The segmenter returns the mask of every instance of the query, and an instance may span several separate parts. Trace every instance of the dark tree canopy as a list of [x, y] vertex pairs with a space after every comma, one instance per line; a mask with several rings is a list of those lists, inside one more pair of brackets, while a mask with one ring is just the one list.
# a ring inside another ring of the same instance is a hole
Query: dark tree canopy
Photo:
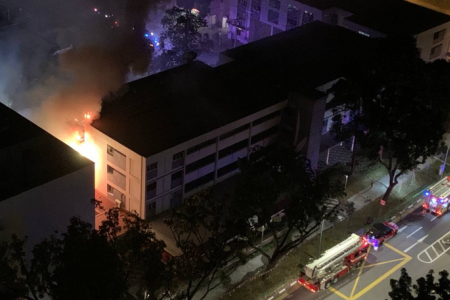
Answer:
[[[283, 254], [302, 242], [316, 230], [324, 219], [332, 219], [335, 215], [335, 209], [339, 204], [338, 198], [345, 195], [342, 183], [335, 178], [333, 168], [323, 172], [313, 171], [308, 160], [296, 154], [294, 150], [279, 147], [275, 149], [261, 148], [251, 153], [249, 159], [241, 159], [240, 164], [241, 173], [237, 177], [237, 185], [233, 198], [233, 213], [241, 219], [240, 233], [251, 247], [260, 252], [269, 262], [268, 267], [273, 266]], [[275, 249], [272, 254], [255, 245], [259, 242], [261, 233], [257, 231], [262, 229], [274, 239]], [[257, 224], [248, 225], [247, 219], [257, 216]], [[285, 216], [272, 216], [283, 208]], [[328, 205], [334, 198], [334, 208], [330, 210]], [[283, 227], [287, 227], [283, 234], [279, 236], [279, 230]], [[293, 240], [291, 234], [294, 230], [299, 232]]]
[[195, 298], [204, 299], [208, 293], [222, 283], [235, 269], [236, 265], [226, 266], [232, 261], [240, 262], [239, 253], [243, 244], [235, 240], [231, 242], [233, 235], [233, 221], [227, 212], [224, 201], [212, 200], [212, 190], [204, 190], [185, 201], [185, 205], [181, 208], [173, 208], [171, 217], [164, 221], [170, 228], [177, 245], [182, 254], [173, 258], [169, 265], [171, 273], [182, 284], [174, 285], [173, 293], [177, 294], [176, 299], [191, 299]]
[[[31, 260], [27, 262], [23, 250], [25, 241], [21, 240], [14, 236], [11, 243], [0, 246], [0, 255], [3, 255], [0, 266], [9, 273], [8, 280], [0, 282], [0, 293], [5, 289], [11, 295], [17, 291], [23, 296], [29, 296], [36, 300], [45, 296], [54, 300], [85, 299], [89, 300], [112, 299], [127, 299], [131, 286], [136, 291], [135, 296], [142, 300], [145, 292], [150, 293], [150, 299], [161, 299], [156, 296], [164, 295], [167, 284], [165, 273], [165, 266], [161, 261], [161, 257], [165, 244], [155, 238], [154, 234], [150, 229], [149, 223], [132, 214], [125, 217], [123, 228], [119, 224], [119, 211], [115, 209], [108, 212], [107, 220], [103, 224], [99, 230], [93, 229], [91, 225], [75, 217], [71, 219], [67, 231], [59, 236], [54, 235], [34, 246]], [[19, 268], [19, 273], [13, 272], [15, 267]], [[12, 286], [11, 281], [16, 282]]]
[[426, 63], [421, 60], [413, 39], [398, 37], [390, 37], [383, 39], [377, 40], [364, 61], [357, 67], [353, 68], [329, 90], [335, 97], [330, 103], [334, 108], [335, 115], [332, 131], [342, 138], [354, 135], [361, 146], [370, 157], [375, 158], [385, 166], [390, 176], [390, 183], [383, 199], [387, 201], [392, 190], [398, 182], [399, 177], [409, 171], [414, 169], [429, 157], [435, 154], [445, 131], [444, 127], [450, 107], [450, 86], [444, 82], [450, 82], [450, 69], [449, 64], [441, 60], [430, 63]]
[[207, 27], [207, 21], [200, 15], [196, 15], [192, 13], [190, 8], [188, 9], [174, 6], [170, 9], [166, 10], [165, 14], [161, 21], [164, 30], [160, 36], [162, 52], [154, 58], [153, 65], [153, 69], [158, 70], [162, 70], [179, 65], [190, 60], [184, 53], [193, 52], [199, 55], [204, 52], [208, 52], [214, 47], [211, 40], [203, 38], [202, 35], [197, 31], [201, 28]]

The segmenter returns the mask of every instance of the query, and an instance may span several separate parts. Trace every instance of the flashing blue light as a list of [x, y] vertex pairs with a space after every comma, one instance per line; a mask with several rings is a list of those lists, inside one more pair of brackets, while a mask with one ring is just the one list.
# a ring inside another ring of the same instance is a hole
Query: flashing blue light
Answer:
[[426, 191], [424, 192], [425, 196], [429, 196], [430, 195], [429, 191]]
[[145, 37], [149, 37], [149, 34], [145, 33], [147, 34], [144, 34]]
[[151, 33], [152, 37], [154, 34], [152, 31]]

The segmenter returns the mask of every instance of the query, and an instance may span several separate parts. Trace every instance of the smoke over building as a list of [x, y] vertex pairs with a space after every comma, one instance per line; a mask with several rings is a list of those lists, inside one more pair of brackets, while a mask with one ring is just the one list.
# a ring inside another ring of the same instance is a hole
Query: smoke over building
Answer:
[[[110, 1], [104, 0], [95, 2], [90, 0], [72, 1], [41, 0], [43, 1], [21, 0], [14, 2], [14, 7], [21, 12], [0, 32], [0, 101], [23, 114], [52, 134], [65, 141], [76, 119], [82, 118], [84, 112], [90, 112], [93, 117], [101, 111], [101, 98], [116, 90], [125, 82], [125, 77], [129, 72], [138, 73], [146, 72], [150, 62], [151, 52], [143, 37], [149, 9], [158, 2], [142, 0]], [[11, 1], [4, 1], [4, 7], [13, 6]]]

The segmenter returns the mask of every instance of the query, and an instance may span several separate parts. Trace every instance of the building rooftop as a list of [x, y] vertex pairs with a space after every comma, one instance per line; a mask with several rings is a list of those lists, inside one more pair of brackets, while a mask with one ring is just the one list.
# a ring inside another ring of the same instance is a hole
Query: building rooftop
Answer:
[[400, 34], [415, 35], [450, 21], [450, 16], [402, 0], [296, 0], [299, 2], [323, 10], [334, 7], [339, 8], [354, 14], [346, 19], [350, 21], [372, 29], [384, 34], [391, 34], [395, 35]]
[[331, 26], [318, 22], [311, 23], [222, 53], [235, 61], [213, 68], [198, 61], [162, 72], [127, 84], [123, 89], [122, 95], [114, 100], [104, 102], [100, 118], [94, 121], [92, 126], [128, 148], [145, 157], [155, 154], [257, 112], [263, 109], [288, 99], [289, 92], [297, 92], [308, 98], [317, 99], [325, 95], [315, 88], [340, 77], [348, 66], [352, 65], [373, 40], [343, 28]]
[[76, 171], [93, 163], [65, 144], [25, 118], [6, 106], [0, 103], [0, 201], [5, 200], [58, 178]]

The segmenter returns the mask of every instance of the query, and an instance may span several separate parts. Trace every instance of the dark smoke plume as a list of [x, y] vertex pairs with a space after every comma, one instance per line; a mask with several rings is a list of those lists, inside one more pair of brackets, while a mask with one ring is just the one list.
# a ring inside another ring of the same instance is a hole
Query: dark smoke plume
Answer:
[[150, 62], [151, 51], [144, 39], [145, 26], [150, 9], [159, 3], [143, 0], [102, 0], [96, 1], [88, 0], [68, 1], [46, 0], [25, 0], [14, 2], [16, 8], [14, 18], [0, 33], [0, 101], [21, 112], [42, 127], [60, 139], [66, 140], [71, 123], [76, 118], [80, 118], [86, 112], [98, 114], [101, 108], [101, 98], [117, 90], [125, 83], [126, 75], [131, 72], [137, 74], [146, 72]]

